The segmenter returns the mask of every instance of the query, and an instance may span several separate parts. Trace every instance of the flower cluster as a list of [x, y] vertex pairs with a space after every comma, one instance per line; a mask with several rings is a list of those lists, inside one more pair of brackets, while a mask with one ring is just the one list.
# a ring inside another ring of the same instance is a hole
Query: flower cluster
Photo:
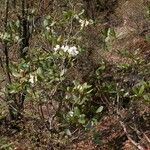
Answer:
[[55, 52], [59, 50], [63, 50], [63, 51], [68, 53], [72, 56], [74, 57], [74, 56], [78, 55], [79, 51], [78, 52], [77, 47], [73, 46], [71, 47], [67, 45], [65, 46], [66, 45], [60, 46], [61, 45], [56, 45], [54, 48], [54, 50]]
[[33, 83], [37, 82], [37, 75], [30, 74], [29, 77], [29, 81], [31, 84], [35, 84]]
[[85, 20], [79, 19], [79, 23], [81, 24], [81, 29], [83, 29], [83, 28], [88, 26], [90, 23], [88, 20]]

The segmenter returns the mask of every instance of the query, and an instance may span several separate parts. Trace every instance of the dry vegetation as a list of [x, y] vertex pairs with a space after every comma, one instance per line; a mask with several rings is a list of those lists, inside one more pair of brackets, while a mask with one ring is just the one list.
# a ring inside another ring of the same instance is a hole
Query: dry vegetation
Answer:
[[[42, 99], [33, 99], [29, 96], [25, 100], [21, 117], [21, 120], [13, 120], [8, 116], [9, 112], [9, 105], [7, 99], [7, 91], [4, 91], [4, 87], [7, 88], [8, 80], [6, 75], [7, 71], [5, 63], [6, 56], [4, 52], [6, 44], [0, 38], [0, 60], [1, 64], [0, 69], [0, 149], [9, 150], [63, 150], [146, 150], [150, 150], [150, 72], [150, 20], [148, 10], [150, 11], [150, 2], [146, 0], [78, 0], [74, 1], [70, 0], [53, 0], [50, 2], [47, 0], [28, 0], [29, 8], [34, 10], [34, 24], [35, 28], [29, 40], [29, 57], [31, 57], [31, 71], [37, 69], [35, 65], [39, 65], [34, 58], [38, 57], [39, 55], [45, 59], [58, 42], [79, 45], [83, 51], [72, 61], [73, 65], [69, 64], [65, 75], [65, 79], [60, 82], [48, 83], [41, 76], [36, 87], [31, 87], [33, 94], [36, 90], [43, 91]], [[82, 84], [86, 83], [91, 86], [93, 90], [88, 97], [89, 101], [82, 106], [68, 102], [63, 99], [69, 92], [66, 87], [71, 87], [73, 79]], [[79, 24], [76, 20], [64, 21], [63, 11], [67, 11], [71, 9], [76, 10], [77, 14], [84, 8], [83, 18], [88, 20], [92, 19], [93, 23], [84, 28], [77, 34], [76, 39], [70, 38], [78, 32]], [[65, 122], [63, 112], [65, 116], [69, 110], [73, 110], [75, 106], [79, 107], [85, 113], [87, 124], [83, 124], [78, 122]], [[20, 57], [19, 53], [20, 45], [16, 42], [9, 44], [9, 61], [19, 66], [20, 61]], [[54, 25], [53, 30], [51, 30], [54, 40], [46, 38], [45, 30], [42, 24], [45, 18], [50, 15], [54, 20]], [[9, 19], [17, 21], [19, 15], [21, 15], [19, 1], [15, 0], [10, 2]], [[1, 17], [0, 22], [1, 27], [0, 32], [4, 32], [5, 6], [5, 0], [2, 0], [0, 10]], [[94, 113], [99, 106], [103, 106], [102, 113]], [[92, 127], [86, 128], [91, 120], [96, 122]], [[18, 81], [11, 72], [12, 82]], [[134, 93], [134, 88], [140, 92], [139, 96]], [[69, 133], [65, 134], [66, 126], [69, 127]], [[52, 87], [48, 87], [48, 84], [54, 84]], [[54, 62], [59, 64], [59, 59]], [[50, 99], [45, 100], [45, 95]], [[20, 93], [16, 93], [18, 99]], [[16, 6], [13, 6], [14, 2], [16, 2]], [[65, 22], [58, 22], [61, 20]], [[66, 43], [66, 37], [68, 38]]]

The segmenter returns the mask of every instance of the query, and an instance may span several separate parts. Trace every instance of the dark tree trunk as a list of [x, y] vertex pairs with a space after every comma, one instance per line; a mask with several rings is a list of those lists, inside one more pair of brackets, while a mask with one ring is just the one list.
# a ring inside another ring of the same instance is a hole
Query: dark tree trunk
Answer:
[[[18, 17], [20, 21], [20, 27], [19, 29], [20, 39], [22, 39], [20, 43], [20, 59], [24, 59], [26, 61], [28, 55], [29, 41], [29, 24], [27, 19], [28, 11], [27, 13], [28, 8], [27, 6], [27, 2], [26, 0], [22, 0], [21, 3], [22, 16], [18, 16]], [[8, 93], [8, 98], [10, 102], [9, 104], [9, 108], [10, 120], [20, 120], [22, 118], [23, 114], [24, 107], [24, 103], [26, 95], [26, 87], [21, 91], [17, 93], [13, 94]]]

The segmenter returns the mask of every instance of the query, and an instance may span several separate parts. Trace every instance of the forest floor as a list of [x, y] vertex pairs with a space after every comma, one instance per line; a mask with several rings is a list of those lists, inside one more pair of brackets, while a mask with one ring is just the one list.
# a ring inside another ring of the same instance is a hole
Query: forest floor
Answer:
[[[79, 128], [75, 130], [72, 137], [65, 137], [63, 133], [61, 137], [61, 134], [54, 131], [49, 131], [43, 121], [38, 117], [39, 113], [36, 106], [31, 105], [33, 104], [27, 101], [24, 112], [25, 114], [23, 118], [17, 125], [13, 125], [8, 122], [7, 118], [1, 118], [1, 116], [5, 116], [8, 113], [6, 103], [3, 99], [3, 93], [0, 92], [0, 146], [0, 150], [69, 150], [138, 150], [137, 145], [130, 139], [125, 131], [125, 127], [123, 126], [118, 118], [118, 115], [111, 110], [105, 112], [102, 117], [100, 121], [92, 130], [88, 131], [84, 131], [83, 129]], [[86, 69], [75, 67], [72, 74], [71, 78], [78, 77], [82, 80], [88, 81], [89, 78], [87, 77], [93, 68], [97, 66], [102, 57], [106, 59], [109, 64], [114, 65], [119, 65], [125, 63], [132, 64], [132, 60], [129, 58], [121, 54], [121, 52], [125, 52], [126, 48], [133, 55], [137, 57], [142, 58], [149, 64], [150, 56], [150, 43], [145, 39], [146, 35], [149, 35], [150, 33], [148, 29], [150, 25], [150, 21], [148, 21], [143, 17], [141, 7], [141, 0], [132, 0], [131, 3], [126, 3], [122, 0], [118, 6], [113, 13], [105, 13], [97, 15], [97, 20], [101, 19], [102, 20], [101, 16], [103, 16], [104, 20], [108, 17], [108, 21], [103, 23], [99, 22], [95, 25], [86, 29], [85, 34], [84, 40], [82, 41], [87, 49], [93, 49], [87, 57], [83, 56], [84, 60], [87, 60], [88, 65]], [[142, 138], [136, 137], [136, 131], [129, 129], [130, 134], [134, 137], [132, 137], [136, 142], [141, 144], [144, 149], [140, 150], [150, 150], [150, 106], [143, 103], [134, 108], [137, 110], [138, 125], [140, 126], [143, 133]], [[100, 44], [99, 40], [100, 39], [99, 32], [100, 30], [107, 27], [107, 25], [114, 28], [116, 35], [116, 39], [114, 40], [107, 39], [109, 51], [102, 50], [101, 42]], [[123, 109], [121, 113], [123, 116], [123, 120], [127, 121], [127, 126], [130, 126], [132, 123], [132, 116], [130, 116], [129, 108]], [[2, 89], [4, 86], [3, 77], [0, 73], [0, 91], [4, 91]], [[84, 65], [84, 63], [81, 56], [81, 59], [79, 65]], [[146, 120], [142, 120], [145, 116]], [[140, 109], [138, 112], [138, 106]]]

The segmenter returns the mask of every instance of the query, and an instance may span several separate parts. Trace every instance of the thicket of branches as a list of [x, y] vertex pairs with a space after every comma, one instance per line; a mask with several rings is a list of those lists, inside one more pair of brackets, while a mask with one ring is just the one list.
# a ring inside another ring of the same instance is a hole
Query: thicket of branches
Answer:
[[[77, 149], [75, 147], [80, 145], [80, 141], [85, 141], [86, 138], [93, 143], [91, 149], [113, 149], [124, 148], [126, 140], [137, 149], [142, 150], [148, 149], [150, 144], [149, 131], [150, 76], [149, 47], [149, 15], [150, 5], [146, 2], [140, 1], [134, 11], [129, 2], [120, 1], [90, 0], [79, 0], [75, 1], [71, 0], [66, 0], [62, 1], [54, 0], [49, 1], [45, 0], [40, 1], [36, 0], [2, 0], [0, 8], [1, 13], [0, 46], [0, 62], [1, 66], [0, 75], [0, 104], [0, 139], [0, 149], [12, 149], [16, 146], [8, 136], [14, 137], [18, 138], [18, 143], [21, 137], [20, 133], [25, 137], [24, 140], [30, 144], [28, 148], [53, 149]], [[110, 128], [103, 129], [103, 122], [107, 122], [114, 130], [118, 129], [115, 136]], [[136, 4], [135, 0], [132, 0], [131, 4]], [[110, 140], [107, 134], [110, 131]], [[73, 143], [78, 143], [74, 147]], [[129, 13], [126, 12], [127, 8]]]

